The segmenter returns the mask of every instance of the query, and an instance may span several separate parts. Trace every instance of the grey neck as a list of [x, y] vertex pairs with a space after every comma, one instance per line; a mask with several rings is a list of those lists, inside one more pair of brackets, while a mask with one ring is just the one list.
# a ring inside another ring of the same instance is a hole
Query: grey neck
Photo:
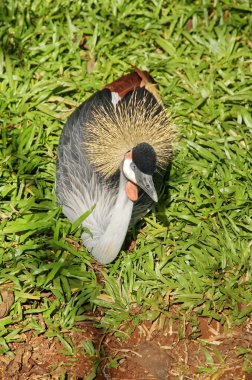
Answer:
[[116, 202], [113, 209], [110, 222], [107, 227], [104, 233], [96, 243], [91, 251], [92, 255], [102, 264], [107, 264], [113, 261], [117, 256], [125, 239], [131, 218], [132, 215], [133, 203], [126, 195], [125, 188], [127, 181], [121, 169], [119, 185], [119, 189]]

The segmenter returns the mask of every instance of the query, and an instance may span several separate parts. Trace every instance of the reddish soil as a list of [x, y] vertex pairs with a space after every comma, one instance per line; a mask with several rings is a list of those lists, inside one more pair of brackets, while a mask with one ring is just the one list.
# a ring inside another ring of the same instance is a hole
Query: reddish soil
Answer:
[[[192, 331], [192, 327], [190, 323], [184, 325], [176, 323], [171, 324], [171, 321], [166, 320], [160, 327], [160, 320], [153, 324], [145, 323], [137, 327], [126, 343], [121, 343], [114, 338], [107, 338], [105, 342], [110, 356], [114, 351], [114, 355], [124, 354], [125, 358], [122, 359], [118, 368], [109, 370], [109, 377], [105, 377], [103, 369], [101, 377], [97, 377], [97, 380], [108, 379], [115, 380], [119, 379], [130, 380], [170, 380], [181, 379], [185, 380], [194, 379], [228, 380], [232, 379], [241, 380], [252, 380], [252, 362], [248, 363], [244, 363], [244, 357], [237, 355], [236, 350], [242, 347], [247, 350], [252, 354], [252, 324], [248, 323], [242, 327], [237, 328], [224, 333], [224, 328], [216, 321], [209, 324], [205, 318], [199, 318], [199, 328], [196, 334]], [[250, 372], [245, 371], [250, 367]], [[197, 339], [194, 335], [200, 335]]]
[[[82, 345], [84, 341], [92, 339], [97, 342], [97, 337], [95, 336], [96, 330], [89, 325], [91, 324], [87, 324], [79, 331], [74, 331], [66, 335], [75, 343], [75, 350], [74, 355], [69, 354], [63, 344], [61, 344], [57, 338], [48, 339], [45, 335], [38, 336], [30, 332], [21, 335], [22, 342], [10, 344], [12, 351], [15, 355], [4, 355], [0, 356], [0, 380], [28, 380], [32, 379], [37, 380], [58, 379], [85, 379], [85, 376], [92, 372], [93, 364], [93, 360], [89, 360], [84, 354]], [[66, 373], [67, 377], [59, 377]]]
[[[12, 354], [0, 356], [0, 380], [44, 380], [55, 379], [84, 380], [92, 371], [94, 362], [101, 362], [97, 377], [90, 377], [97, 380], [170, 380], [181, 379], [185, 380], [194, 379], [223, 380], [252, 380], [252, 365], [251, 361], [252, 343], [252, 323], [248, 322], [241, 327], [226, 331], [216, 320], [209, 323], [205, 318], [200, 318], [198, 326], [193, 328], [191, 323], [184, 323], [171, 319], [160, 319], [152, 324], [146, 322], [139, 325], [129, 337], [127, 341], [122, 342], [113, 335], [103, 335], [101, 330], [96, 329], [88, 322], [79, 324], [75, 330], [65, 335], [66, 339], [71, 339], [75, 346], [74, 355], [69, 355], [65, 347], [55, 338], [48, 339], [44, 336], [37, 336], [30, 332], [20, 335], [21, 342], [11, 344]], [[100, 357], [86, 357], [83, 348], [83, 342], [90, 339], [95, 343], [96, 353], [99, 353]], [[118, 368], [110, 368], [112, 364]]]

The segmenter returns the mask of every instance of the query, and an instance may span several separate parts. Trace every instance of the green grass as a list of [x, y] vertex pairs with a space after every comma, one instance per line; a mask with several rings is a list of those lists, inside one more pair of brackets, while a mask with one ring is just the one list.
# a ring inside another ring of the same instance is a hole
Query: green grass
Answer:
[[[111, 333], [131, 321], [136, 324], [145, 319], [154, 320], [161, 314], [169, 315], [169, 306], [178, 305], [178, 313], [190, 316], [190, 312], [218, 320], [229, 325], [242, 324], [252, 313], [251, 258], [251, 206], [252, 184], [251, 145], [252, 122], [251, 109], [252, 79], [251, 75], [252, 9], [248, 1], [206, 1], [198, 2], [154, 0], [146, 2], [142, 0], [84, 1], [18, 1], [6, 0], [0, 4], [0, 122], [1, 129], [0, 152], [0, 219], [0, 289], [7, 286], [14, 292], [15, 301], [6, 317], [0, 319], [0, 353], [10, 352], [9, 343], [20, 339], [20, 333], [28, 330], [59, 337], [71, 353], [71, 344], [64, 340], [64, 332], [72, 328], [75, 322], [90, 319], [90, 311], [102, 306], [104, 313], [98, 325]], [[55, 204], [54, 188], [57, 147], [60, 134], [66, 119], [81, 102], [105, 84], [130, 70], [129, 63], [150, 71], [158, 84], [165, 104], [178, 128], [178, 140], [170, 174], [158, 206], [140, 223], [135, 235], [138, 244], [133, 252], [122, 252], [114, 263], [99, 269], [105, 283], [98, 283], [91, 259], [84, 249], [76, 250], [69, 239], [80, 243], [80, 231], [70, 225]], [[79, 41], [86, 35], [86, 49], [80, 49]]]

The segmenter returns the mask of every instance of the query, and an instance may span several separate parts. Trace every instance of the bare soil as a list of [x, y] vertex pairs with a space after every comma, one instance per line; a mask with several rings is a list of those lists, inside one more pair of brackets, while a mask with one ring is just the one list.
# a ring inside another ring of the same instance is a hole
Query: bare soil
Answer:
[[[6, 380], [46, 380], [53, 379], [84, 380], [92, 372], [93, 364], [99, 364], [98, 374], [94, 378], [98, 380], [170, 380], [181, 379], [185, 380], [194, 379], [219, 380], [252, 380], [252, 365], [251, 361], [252, 339], [252, 322], [248, 321], [242, 326], [228, 330], [224, 329], [218, 322], [200, 318], [197, 329], [192, 324], [170, 319], [161, 318], [152, 324], [146, 321], [137, 327], [124, 343], [113, 335], [104, 335], [102, 331], [93, 327], [89, 322], [78, 324], [77, 328], [65, 335], [66, 339], [70, 337], [76, 347], [72, 356], [57, 338], [48, 338], [43, 335], [37, 336], [30, 332], [20, 335], [20, 342], [11, 343], [11, 349], [13, 354], [0, 356], [0, 380]], [[95, 342], [96, 356], [87, 357], [83, 348], [83, 342], [88, 340]]]

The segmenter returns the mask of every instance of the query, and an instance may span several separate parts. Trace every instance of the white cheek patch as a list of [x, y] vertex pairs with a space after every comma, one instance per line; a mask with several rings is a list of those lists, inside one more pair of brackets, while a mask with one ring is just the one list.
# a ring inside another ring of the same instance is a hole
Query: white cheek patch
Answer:
[[111, 101], [114, 106], [121, 100], [121, 98], [117, 92], [111, 92]]
[[127, 179], [136, 184], [136, 178], [135, 173], [132, 169], [131, 167], [132, 159], [127, 159], [127, 157], [124, 161], [123, 166], [123, 172]]

